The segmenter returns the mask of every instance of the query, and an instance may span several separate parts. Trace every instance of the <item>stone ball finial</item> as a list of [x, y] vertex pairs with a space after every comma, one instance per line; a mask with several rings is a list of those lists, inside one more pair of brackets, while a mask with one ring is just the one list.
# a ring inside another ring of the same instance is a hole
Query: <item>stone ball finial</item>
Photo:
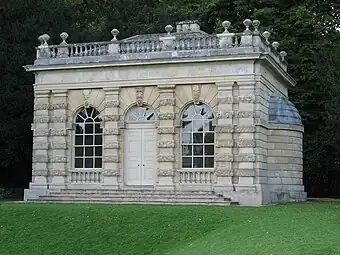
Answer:
[[282, 62], [284, 59], [285, 61], [285, 57], [287, 56], [287, 53], [284, 51], [281, 51], [280, 54]]
[[269, 40], [268, 40], [271, 34], [269, 31], [265, 31], [264, 33], [263, 31], [263, 36], [266, 40], [267, 43], [269, 43]]
[[244, 33], [249, 34], [251, 34], [252, 33], [250, 29], [249, 30], [249, 26], [253, 23], [252, 22], [250, 19], [246, 19], [243, 21], [243, 25], [244, 24], [246, 28], [244, 32]]
[[280, 42], [275, 41], [272, 43], [272, 47], [273, 46], [275, 50], [277, 50], [280, 44], [278, 43]]
[[43, 34], [41, 37], [44, 42], [44, 45], [48, 45], [47, 41], [51, 38], [50, 37], [48, 34]]
[[69, 36], [66, 32], [62, 32], [60, 35], [60, 36], [62, 40], [61, 44], [67, 44], [67, 42], [66, 41]]
[[225, 30], [224, 33], [229, 33], [229, 31], [228, 30], [231, 24], [231, 22], [227, 21], [223, 21], [222, 23], [222, 27], [223, 26]]
[[39, 42], [40, 40], [41, 45], [45, 44], [44, 43], [44, 40], [42, 35], [38, 37]]
[[167, 25], [166, 24], [165, 29], [168, 35], [170, 35], [173, 29], [172, 25]]
[[252, 33], [256, 34], [259, 34], [260, 32], [259, 31], [260, 21], [258, 20], [254, 20], [253, 19], [252, 24], [254, 28], [254, 32]]
[[119, 33], [120, 33], [118, 29], [112, 29], [111, 32], [112, 36], [113, 34], [113, 39], [110, 41], [117, 41], [118, 40], [117, 37]]

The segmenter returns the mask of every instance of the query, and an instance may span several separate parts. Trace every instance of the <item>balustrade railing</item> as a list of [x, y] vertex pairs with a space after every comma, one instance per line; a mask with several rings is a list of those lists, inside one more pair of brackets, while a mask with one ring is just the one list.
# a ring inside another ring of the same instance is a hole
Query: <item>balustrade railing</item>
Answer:
[[125, 53], [133, 53], [152, 52], [157, 52], [162, 51], [162, 45], [160, 40], [146, 40], [142, 41], [132, 41], [120, 42], [119, 47], [120, 45], [120, 53], [124, 54]]
[[213, 171], [204, 171], [196, 170], [198, 171], [192, 170], [180, 170], [179, 173], [179, 183], [184, 184], [210, 184], [212, 183], [214, 179], [214, 175]]
[[71, 183], [76, 184], [92, 184], [101, 183], [102, 181], [102, 172], [98, 171], [81, 170], [78, 170], [70, 172], [70, 179]]

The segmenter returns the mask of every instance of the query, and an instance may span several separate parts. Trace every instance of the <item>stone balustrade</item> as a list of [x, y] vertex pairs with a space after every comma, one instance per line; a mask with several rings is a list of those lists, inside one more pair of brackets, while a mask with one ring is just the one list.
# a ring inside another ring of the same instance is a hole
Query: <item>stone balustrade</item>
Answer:
[[214, 177], [214, 172], [212, 169], [211, 171], [207, 170], [204, 170], [200, 169], [202, 170], [180, 170], [178, 171], [179, 175], [179, 183], [182, 184], [209, 184], [213, 183]]
[[78, 170], [71, 170], [70, 173], [70, 182], [73, 184], [97, 184], [102, 183], [102, 172], [100, 171], [79, 170]]
[[[286, 71], [287, 65], [285, 58], [287, 54], [284, 51], [278, 52], [279, 42], [269, 43], [270, 32], [266, 31], [261, 34], [259, 31], [260, 22], [256, 20], [252, 21], [246, 19], [243, 23], [246, 28], [243, 32], [237, 33], [233, 33], [229, 32], [230, 22], [226, 21], [222, 23], [225, 30], [222, 34], [211, 35], [197, 29], [198, 23], [193, 30], [185, 30], [181, 29], [175, 33], [171, 33], [172, 29], [172, 25], [167, 25], [165, 29], [168, 34], [161, 34], [137, 36], [120, 40], [116, 39], [119, 32], [116, 28], [111, 31], [114, 38], [110, 41], [104, 42], [97, 42], [68, 44], [66, 41], [68, 34], [64, 32], [60, 35], [63, 41], [58, 45], [48, 45], [49, 36], [45, 34], [39, 37], [41, 45], [37, 47], [37, 58], [35, 62], [36, 65], [68, 64], [73, 63], [91, 63], [113, 61], [121, 61], [147, 59], [192, 58], [206, 56], [224, 56], [230, 54], [244, 54], [255, 53], [266, 54], [270, 56]], [[250, 31], [251, 24], [255, 29]], [[196, 22], [188, 21], [191, 25]]]

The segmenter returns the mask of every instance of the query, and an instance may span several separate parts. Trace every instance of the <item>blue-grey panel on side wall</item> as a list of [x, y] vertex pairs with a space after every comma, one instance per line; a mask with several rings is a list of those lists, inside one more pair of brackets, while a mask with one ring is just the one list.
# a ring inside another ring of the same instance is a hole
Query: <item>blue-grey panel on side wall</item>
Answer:
[[298, 125], [302, 125], [302, 121], [298, 111], [292, 102], [290, 102], [287, 98], [275, 95], [277, 96], [271, 96], [269, 103], [269, 112], [268, 119], [269, 123], [278, 124], [287, 124]]

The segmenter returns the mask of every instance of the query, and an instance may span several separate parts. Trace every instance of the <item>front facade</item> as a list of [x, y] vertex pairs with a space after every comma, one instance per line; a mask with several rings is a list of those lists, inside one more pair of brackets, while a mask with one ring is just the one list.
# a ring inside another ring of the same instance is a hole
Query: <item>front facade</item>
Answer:
[[[48, 35], [39, 36], [41, 44], [37, 49], [37, 58], [34, 64], [24, 68], [35, 73], [35, 91], [33, 131], [33, 164], [32, 181], [29, 189], [25, 191], [25, 200], [38, 200], [54, 192], [79, 190], [114, 191], [149, 190], [167, 192], [210, 192], [243, 205], [256, 205], [287, 201], [304, 201], [306, 197], [302, 181], [302, 140], [303, 128], [299, 114], [288, 98], [288, 88], [295, 85], [294, 80], [288, 75], [284, 52], [277, 53], [278, 42], [269, 43], [269, 32], [259, 34], [259, 21], [244, 20], [246, 30], [241, 33], [228, 32], [229, 22], [224, 22], [225, 33], [210, 36], [201, 30], [195, 21], [178, 22], [175, 34], [170, 26], [166, 26], [167, 34], [136, 36], [122, 40], [117, 40], [118, 30], [112, 30], [114, 39], [109, 42], [78, 44], [67, 44], [67, 33], [60, 34], [63, 41], [60, 45], [48, 45]], [[249, 30], [251, 23], [255, 29]]]

